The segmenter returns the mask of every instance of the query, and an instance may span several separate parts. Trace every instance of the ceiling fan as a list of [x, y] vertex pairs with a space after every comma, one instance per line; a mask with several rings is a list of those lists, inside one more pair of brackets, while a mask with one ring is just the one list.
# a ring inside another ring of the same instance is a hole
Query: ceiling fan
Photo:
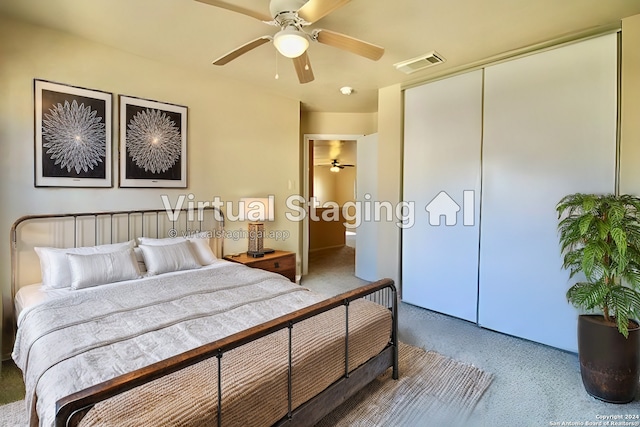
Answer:
[[266, 43], [271, 41], [281, 54], [292, 59], [300, 83], [307, 83], [313, 81], [314, 77], [307, 52], [310, 41], [316, 42], [341, 49], [374, 60], [379, 60], [384, 53], [384, 48], [332, 31], [317, 28], [308, 33], [303, 28], [309, 26], [350, 1], [348, 0], [270, 0], [270, 15], [242, 7], [223, 0], [195, 0], [200, 2], [246, 15], [266, 23], [281, 28], [274, 36], [266, 35], [249, 42], [237, 48], [213, 61], [214, 65], [222, 66], [244, 54]]
[[332, 172], [338, 172], [346, 167], [355, 167], [355, 165], [349, 164], [341, 164], [337, 159], [333, 159], [330, 164], [331, 166], [329, 170]]

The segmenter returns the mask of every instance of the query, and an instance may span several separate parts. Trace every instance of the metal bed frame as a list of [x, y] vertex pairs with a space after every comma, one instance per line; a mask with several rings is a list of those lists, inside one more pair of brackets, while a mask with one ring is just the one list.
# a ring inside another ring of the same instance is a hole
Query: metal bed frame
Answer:
[[[218, 380], [217, 425], [222, 427], [222, 359], [227, 352], [255, 340], [284, 329], [288, 330], [288, 412], [275, 426], [312, 426], [350, 397], [388, 369], [392, 367], [392, 379], [398, 379], [398, 295], [392, 279], [383, 279], [354, 290], [344, 293], [243, 331], [85, 389], [60, 399], [56, 404], [56, 427], [76, 426], [92, 407], [100, 402], [141, 385], [160, 378], [207, 359], [217, 358]], [[292, 341], [294, 327], [297, 323], [340, 306], [345, 308], [345, 367], [343, 376], [318, 395], [296, 408], [292, 408], [292, 362], [293, 358]], [[388, 345], [378, 354], [362, 365], [352, 370], [349, 364], [349, 306], [352, 301], [362, 298], [369, 299], [388, 308], [392, 316], [392, 330]], [[160, 225], [160, 215], [166, 210], [144, 210], [22, 216], [11, 226], [11, 284], [13, 298], [18, 290], [17, 276], [18, 260], [18, 227], [27, 222], [39, 220], [71, 220], [73, 229], [73, 247], [81, 245], [79, 237], [78, 226], [80, 220], [93, 219], [94, 243], [99, 242], [99, 219], [108, 219], [109, 233], [108, 243], [114, 243], [115, 220], [126, 217], [127, 233], [118, 233], [130, 241], [133, 237], [131, 223], [132, 217], [141, 217], [141, 237], [145, 230], [145, 216], [155, 218], [155, 237], [159, 237], [164, 230]], [[224, 215], [217, 207], [206, 207], [199, 211], [196, 219], [193, 211], [182, 209], [179, 214], [185, 213], [184, 230], [202, 231], [205, 224], [204, 211], [211, 211], [215, 226], [210, 231], [217, 233], [214, 237], [216, 255], [222, 257], [224, 234]], [[170, 220], [171, 228], [176, 229], [182, 224]], [[198, 229], [190, 229], [197, 224]]]

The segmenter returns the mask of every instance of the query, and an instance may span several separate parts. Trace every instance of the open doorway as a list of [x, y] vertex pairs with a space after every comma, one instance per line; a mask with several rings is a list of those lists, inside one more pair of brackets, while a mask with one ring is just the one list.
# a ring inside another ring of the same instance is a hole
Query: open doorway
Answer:
[[[318, 205], [317, 216], [319, 220], [310, 222], [309, 250], [313, 251], [333, 248], [347, 245], [347, 240], [355, 249], [355, 221], [352, 217], [353, 212], [345, 211], [346, 207], [354, 204], [356, 197], [356, 140], [318, 140], [313, 142], [313, 165], [312, 178], [310, 178], [310, 194]], [[324, 213], [332, 209], [339, 212], [339, 219], [332, 212]]]
[[[355, 221], [353, 208], [344, 213], [343, 206], [354, 203], [356, 198], [357, 140], [363, 135], [305, 135], [305, 158], [304, 195], [306, 200], [315, 201], [318, 208], [309, 213], [303, 227], [303, 240], [302, 269], [303, 277], [313, 270], [313, 262], [325, 255], [343, 248], [355, 255], [356, 229], [353, 225]], [[342, 258], [351, 258], [355, 264], [354, 256]], [[340, 218], [334, 217], [337, 211]], [[310, 221], [311, 214], [316, 216]]]

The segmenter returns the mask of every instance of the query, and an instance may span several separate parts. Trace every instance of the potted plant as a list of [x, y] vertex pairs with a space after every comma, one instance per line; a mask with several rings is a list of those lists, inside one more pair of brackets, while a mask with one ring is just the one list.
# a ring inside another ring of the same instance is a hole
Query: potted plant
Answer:
[[638, 388], [640, 357], [640, 326], [638, 322], [640, 311], [640, 239], [640, 198], [628, 195], [602, 195], [578, 193], [566, 196], [556, 206], [559, 221], [558, 229], [564, 268], [569, 270], [571, 279], [577, 275], [578, 281], [570, 287], [566, 294], [568, 301], [578, 308], [595, 314], [580, 314], [578, 321], [578, 350], [582, 380], [587, 392], [598, 399], [615, 403], [627, 403], [634, 399]]

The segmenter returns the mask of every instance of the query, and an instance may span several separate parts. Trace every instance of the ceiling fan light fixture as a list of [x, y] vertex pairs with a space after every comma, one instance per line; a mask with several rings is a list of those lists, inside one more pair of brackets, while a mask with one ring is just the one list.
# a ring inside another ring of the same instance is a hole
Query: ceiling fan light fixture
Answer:
[[336, 173], [340, 171], [340, 168], [337, 166], [332, 166], [329, 170]]
[[307, 49], [310, 44], [306, 35], [293, 26], [289, 26], [276, 33], [273, 39], [274, 47], [284, 56], [290, 58], [296, 58], [303, 54]]

